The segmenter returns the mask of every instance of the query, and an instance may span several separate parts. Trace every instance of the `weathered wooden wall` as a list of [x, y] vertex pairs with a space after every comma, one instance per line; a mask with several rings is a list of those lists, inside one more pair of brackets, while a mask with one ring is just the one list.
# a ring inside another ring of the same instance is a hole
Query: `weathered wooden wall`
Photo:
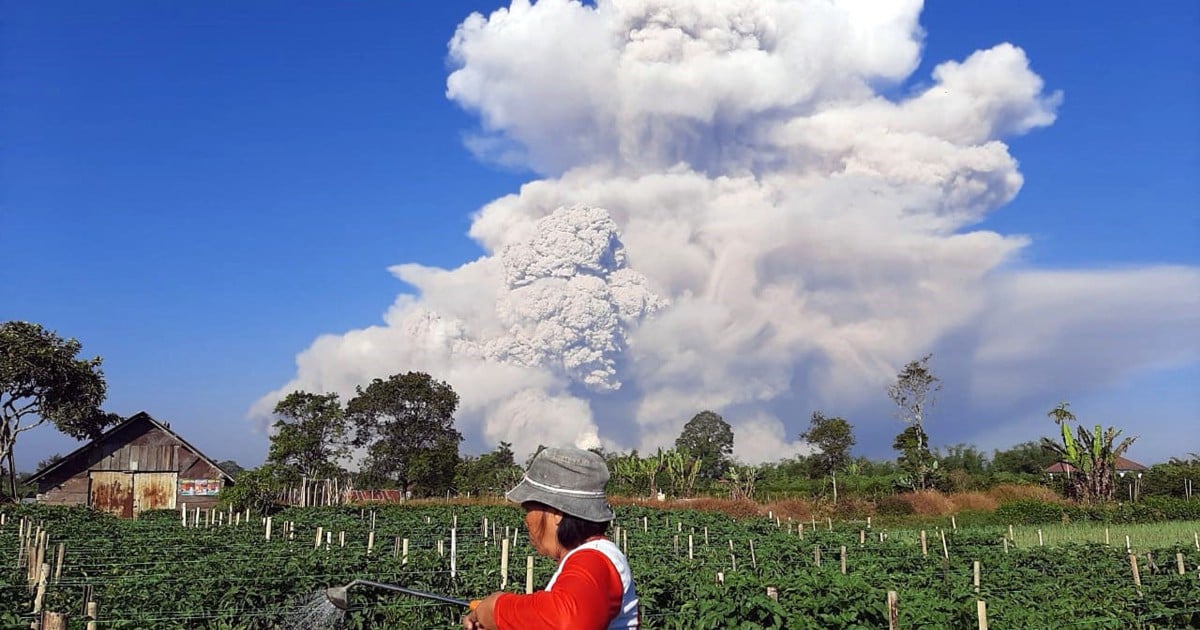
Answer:
[[189, 507], [210, 508], [218, 502], [218, 496], [183, 495], [181, 481], [189, 480], [225, 480], [224, 474], [177, 438], [147, 421], [133, 423], [104, 437], [85, 452], [79, 454], [78, 461], [72, 461], [39, 480], [39, 499], [41, 503], [61, 505], [88, 505], [124, 516], [132, 516], [145, 509], [174, 508], [185, 502]]

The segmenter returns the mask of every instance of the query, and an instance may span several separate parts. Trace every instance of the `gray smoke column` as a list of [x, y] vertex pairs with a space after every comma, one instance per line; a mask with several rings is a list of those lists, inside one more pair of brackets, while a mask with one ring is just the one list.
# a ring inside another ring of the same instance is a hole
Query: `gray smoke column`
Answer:
[[[426, 370], [450, 382], [463, 397], [460, 428], [490, 443], [506, 439], [524, 453], [543, 442], [648, 449], [671, 444], [685, 421], [703, 408], [720, 412], [735, 426], [736, 454], [749, 461], [771, 460], [803, 450], [796, 437], [814, 408], [850, 417], [866, 447], [886, 445], [900, 428], [888, 418], [883, 389], [905, 362], [934, 350], [950, 391], [942, 413], [964, 420], [945, 430], [966, 441], [1078, 392], [1113, 383], [1142, 369], [1196, 362], [1197, 346], [1175, 342], [1197, 334], [1200, 274], [1190, 266], [1093, 271], [1020, 270], [1017, 261], [1027, 238], [978, 229], [978, 222], [1017, 195], [1023, 179], [1003, 139], [1052, 124], [1062, 95], [1047, 91], [1022, 50], [1006, 42], [936, 66], [931, 77], [910, 77], [921, 58], [920, 2], [897, 0], [599, 0], [593, 7], [565, 0], [541, 0], [466, 18], [451, 41], [447, 96], [481, 120], [467, 143], [481, 159], [531, 168], [544, 177], [480, 209], [469, 232], [488, 254], [451, 271], [403, 264], [392, 271], [418, 291], [398, 298], [382, 325], [321, 338], [299, 356], [296, 379], [262, 399], [254, 412], [260, 418], [277, 397], [295, 388], [349, 392], [370, 378], [408, 369]], [[1097, 334], [1105, 340], [1100, 364], [1091, 348]]]

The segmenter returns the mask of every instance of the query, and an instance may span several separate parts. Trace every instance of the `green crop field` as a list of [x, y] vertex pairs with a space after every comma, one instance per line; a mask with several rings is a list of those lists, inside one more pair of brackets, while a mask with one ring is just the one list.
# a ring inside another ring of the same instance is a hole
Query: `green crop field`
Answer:
[[[1193, 541], [1194, 522], [1111, 526], [1111, 545], [1103, 545], [1103, 526], [1042, 527], [1044, 546], [1038, 544], [1035, 527], [1014, 528], [1015, 540], [1005, 543], [1008, 528], [979, 526], [926, 530], [926, 551], [922, 554], [919, 529], [866, 530], [862, 524], [788, 523], [761, 518], [736, 521], [720, 514], [620, 507], [614, 536], [625, 546], [636, 577], [646, 625], [651, 628], [889, 628], [888, 594], [897, 594], [898, 628], [978, 628], [981, 600], [991, 628], [1200, 628], [1200, 553]], [[521, 512], [510, 506], [447, 506], [289, 509], [272, 516], [270, 541], [263, 518], [223, 515], [184, 527], [177, 512], [159, 512], [135, 521], [122, 521], [84, 510], [37, 507], [4, 507], [0, 536], [0, 628], [29, 628], [38, 601], [43, 610], [69, 614], [71, 628], [84, 628], [87, 601], [98, 604], [98, 629], [193, 628], [454, 628], [465, 611], [456, 605], [364, 587], [349, 590], [349, 611], [334, 610], [323, 590], [364, 578], [467, 600], [501, 588], [523, 593], [531, 549], [520, 527]], [[46, 532], [44, 581], [28, 566], [37, 532]], [[532, 582], [540, 588], [555, 568], [549, 559], [533, 561]], [[1141, 586], [1135, 585], [1124, 536], [1132, 539]], [[501, 567], [506, 531], [510, 543], [506, 574]]]

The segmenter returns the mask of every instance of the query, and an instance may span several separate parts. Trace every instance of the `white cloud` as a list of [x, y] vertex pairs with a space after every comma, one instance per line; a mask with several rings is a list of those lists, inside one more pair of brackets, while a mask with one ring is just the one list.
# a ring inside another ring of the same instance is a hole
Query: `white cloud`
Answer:
[[888, 444], [897, 429], [887, 417], [883, 389], [902, 364], [931, 350], [971, 395], [948, 397], [960, 417], [1020, 418], [1032, 407], [1108, 384], [1141, 370], [1198, 361], [1196, 268], [1061, 272], [1012, 270], [1026, 237], [976, 229], [979, 221], [1017, 195], [1023, 180], [1003, 139], [1052, 124], [1062, 95], [1047, 91], [1021, 49], [1005, 43], [938, 65], [922, 89], [891, 99], [877, 89], [910, 81], [922, 48], [918, 1], [736, 0], [599, 0], [593, 7], [566, 0], [543, 0], [465, 19], [450, 44], [449, 98], [480, 117], [481, 128], [469, 144], [487, 158], [522, 164], [546, 176], [479, 209], [469, 230], [487, 255], [451, 271], [409, 264], [392, 268], [418, 295], [399, 297], [382, 325], [319, 339], [299, 357], [296, 379], [259, 403], [260, 414], [281, 393], [296, 387], [347, 392], [371, 378], [405, 370], [426, 370], [451, 383], [464, 399], [460, 426], [490, 442], [511, 441], [521, 453], [549, 440], [649, 449], [670, 444], [688, 418], [703, 408], [722, 412], [736, 428], [736, 453], [751, 462], [797, 452], [796, 436], [813, 408], [848, 417], [860, 429], [860, 444]]

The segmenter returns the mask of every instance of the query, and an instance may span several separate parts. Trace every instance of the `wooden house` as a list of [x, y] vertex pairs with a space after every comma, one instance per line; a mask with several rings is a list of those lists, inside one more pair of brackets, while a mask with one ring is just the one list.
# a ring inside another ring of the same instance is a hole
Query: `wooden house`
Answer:
[[233, 479], [214, 462], [170, 429], [169, 425], [158, 421], [145, 412], [140, 412], [105, 432], [98, 438], [34, 474], [28, 481], [37, 484], [39, 503], [59, 505], [84, 505], [128, 518], [136, 517], [142, 511], [156, 509], [175, 509], [184, 502], [188, 507], [211, 508], [215, 506], [220, 488], [233, 483]]

